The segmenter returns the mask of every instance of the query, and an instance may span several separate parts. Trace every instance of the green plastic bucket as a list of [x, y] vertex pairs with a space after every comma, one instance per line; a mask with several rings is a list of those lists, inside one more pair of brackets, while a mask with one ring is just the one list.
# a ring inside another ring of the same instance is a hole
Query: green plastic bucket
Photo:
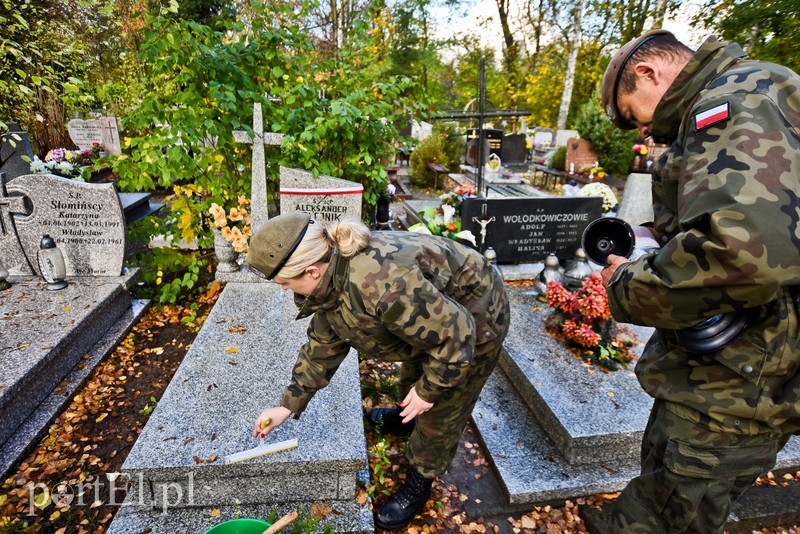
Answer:
[[262, 534], [264, 530], [270, 527], [271, 523], [262, 520], [249, 518], [240, 518], [227, 521], [219, 524], [206, 531], [206, 534]]

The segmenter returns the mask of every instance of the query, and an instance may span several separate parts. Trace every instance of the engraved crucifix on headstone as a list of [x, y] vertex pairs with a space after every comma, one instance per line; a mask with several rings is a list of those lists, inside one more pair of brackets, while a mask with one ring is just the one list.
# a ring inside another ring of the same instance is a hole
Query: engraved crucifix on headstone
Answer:
[[280, 146], [283, 137], [282, 133], [264, 133], [261, 103], [254, 103], [253, 125], [254, 139], [245, 131], [238, 130], [233, 132], [234, 140], [238, 143], [252, 143], [253, 147], [251, 170], [252, 174], [251, 195], [251, 228], [253, 235], [269, 218], [267, 191], [265, 154], [264, 145]]
[[477, 222], [481, 227], [480, 234], [481, 238], [479, 246], [478, 245], [479, 250], [482, 250], [484, 245], [487, 232], [486, 228], [489, 223], [493, 222], [497, 219], [493, 216], [489, 219], [486, 219], [487, 204], [485, 202], [481, 207], [481, 218], [475, 217], [471, 218], [473, 222]]
[[5, 173], [0, 173], [0, 259], [4, 265], [10, 272], [20, 274], [34, 274], [35, 271], [24, 251], [17, 233], [13, 218], [15, 213], [26, 214], [23, 196], [10, 196], [7, 191]]

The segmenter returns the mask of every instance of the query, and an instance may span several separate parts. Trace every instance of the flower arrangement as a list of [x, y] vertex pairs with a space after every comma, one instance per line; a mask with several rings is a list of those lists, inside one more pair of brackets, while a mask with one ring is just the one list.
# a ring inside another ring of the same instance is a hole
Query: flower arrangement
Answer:
[[436, 208], [427, 208], [419, 212], [419, 217], [423, 222], [413, 225], [407, 230], [419, 233], [444, 236], [453, 239], [459, 239], [469, 241], [473, 246], [477, 246], [474, 236], [470, 230], [462, 231], [460, 218], [461, 208], [464, 199], [474, 196], [473, 190], [465, 187], [458, 187], [452, 192], [444, 194], [439, 197], [441, 202], [440, 206]]
[[602, 206], [604, 214], [613, 208], [618, 204], [617, 198], [609, 186], [602, 183], [596, 182], [585, 185], [578, 191], [578, 196], [599, 196], [603, 198], [603, 204]]
[[574, 292], [568, 291], [563, 285], [551, 281], [547, 287], [547, 304], [555, 311], [547, 318], [546, 329], [565, 338], [573, 347], [579, 356], [583, 359], [611, 371], [626, 367], [633, 358], [630, 348], [635, 341], [635, 336], [625, 331], [613, 321], [608, 305], [607, 294], [602, 284], [602, 279], [599, 273], [592, 273], [584, 282], [581, 288]]
[[223, 237], [233, 245], [235, 251], [242, 253], [248, 251], [249, 238], [252, 234], [250, 226], [251, 218], [246, 206], [250, 204], [250, 200], [243, 196], [238, 196], [237, 206], [232, 207], [227, 213], [223, 207], [213, 202], [209, 211], [214, 220], [214, 226], [220, 229]]
[[79, 150], [68, 150], [63, 148], [53, 149], [46, 154], [44, 162], [35, 155], [30, 167], [31, 172], [35, 174], [53, 174], [78, 181], [84, 181], [90, 175], [92, 162], [104, 155], [104, 147], [98, 143], [93, 143], [92, 147]]
[[637, 144], [633, 145], [633, 150], [635, 154], [640, 155], [645, 155], [648, 153], [648, 149], [646, 145], [644, 144]]

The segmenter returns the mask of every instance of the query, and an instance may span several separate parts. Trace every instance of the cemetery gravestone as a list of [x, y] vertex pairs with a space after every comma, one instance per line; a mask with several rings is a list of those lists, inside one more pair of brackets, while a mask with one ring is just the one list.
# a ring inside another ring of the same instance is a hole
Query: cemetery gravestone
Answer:
[[537, 147], [544, 148], [551, 146], [553, 144], [554, 136], [553, 130], [549, 128], [541, 127], [536, 127], [534, 130], [534, 140]]
[[71, 119], [67, 125], [70, 138], [75, 145], [82, 149], [87, 149], [92, 147], [94, 143], [103, 144], [103, 127], [99, 120], [95, 120]]
[[340, 221], [346, 219], [352, 219], [361, 220], [361, 207], [363, 191], [363, 185], [357, 183], [322, 175], [315, 177], [312, 173], [301, 170], [281, 167], [280, 172], [281, 179], [280, 190], [280, 208], [281, 214], [288, 214], [298, 212], [306, 212], [316, 220], [323, 222]]
[[653, 221], [654, 217], [651, 186], [652, 188], [652, 178], [650, 174], [644, 173], [632, 173], [627, 177], [623, 198], [618, 209], [617, 216], [632, 225], [640, 225], [644, 223]]
[[501, 157], [502, 163], [524, 163], [527, 158], [526, 136], [522, 134], [510, 134], [505, 136], [502, 145], [502, 153]]
[[583, 231], [590, 222], [602, 215], [602, 199], [598, 197], [571, 197], [567, 198], [499, 198], [495, 199], [475, 198], [465, 199], [462, 206], [462, 228], [475, 234], [478, 250], [482, 252], [491, 247], [496, 251], [498, 262], [520, 262], [543, 261], [549, 253], [555, 253], [561, 261], [573, 257], [580, 244]]
[[101, 144], [107, 153], [113, 155], [122, 155], [121, 144], [119, 133], [118, 119], [112, 115], [98, 118], [101, 128]]
[[570, 139], [577, 138], [578, 134], [577, 130], [569, 130], [565, 129], [563, 130], [559, 130], [556, 132], [554, 146], [558, 147], [563, 146], [567, 146]]
[[68, 276], [121, 276], [125, 246], [125, 218], [114, 184], [93, 184], [78, 182], [53, 175], [37, 174], [21, 176], [0, 188], [0, 241], [4, 245], [0, 251], [0, 259], [12, 275], [38, 274], [37, 254], [42, 236], [48, 234], [54, 239], [64, 256]]
[[573, 138], [568, 141], [567, 148], [566, 169], [574, 169], [575, 174], [585, 168], [594, 166], [598, 159], [597, 154], [593, 151], [591, 143], [582, 139]]
[[[485, 157], [494, 154], [501, 158], [504, 132], [500, 129], [484, 128], [483, 131], [483, 138], [489, 141], [489, 153]], [[468, 149], [470, 142], [477, 139], [478, 134], [476, 128], [469, 128], [467, 131], [467, 139]]]
[[6, 173], [6, 179], [11, 180], [21, 175], [30, 173], [30, 163], [33, 159], [33, 154], [28, 134], [29, 133], [21, 131], [20, 125], [14, 122], [5, 123], [8, 128], [8, 132], [2, 135], [2, 142], [0, 142], [0, 172]]

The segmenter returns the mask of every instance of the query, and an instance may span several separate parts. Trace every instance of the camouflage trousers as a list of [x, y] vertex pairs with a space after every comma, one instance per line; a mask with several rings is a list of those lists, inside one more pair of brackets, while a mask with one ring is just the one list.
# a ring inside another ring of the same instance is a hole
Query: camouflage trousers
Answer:
[[[502, 333], [492, 342], [477, 348], [471, 364], [469, 373], [459, 385], [448, 390], [430, 410], [416, 417], [414, 429], [409, 437], [406, 449], [406, 456], [410, 465], [426, 478], [432, 479], [446, 471], [455, 455], [460, 438], [482, 389], [497, 364], [507, 330], [508, 324], [497, 324]], [[402, 362], [398, 387], [402, 400], [422, 374], [422, 361]]]
[[645, 431], [642, 446], [642, 473], [630, 482], [623, 491], [612, 510], [609, 532], [616, 534], [673, 533], [722, 533], [732, 503], [753, 484], [756, 478], [773, 467], [779, 450], [784, 446], [790, 435], [759, 435], [753, 436], [713, 432], [701, 425], [681, 418], [669, 411], [667, 403], [656, 400]]

